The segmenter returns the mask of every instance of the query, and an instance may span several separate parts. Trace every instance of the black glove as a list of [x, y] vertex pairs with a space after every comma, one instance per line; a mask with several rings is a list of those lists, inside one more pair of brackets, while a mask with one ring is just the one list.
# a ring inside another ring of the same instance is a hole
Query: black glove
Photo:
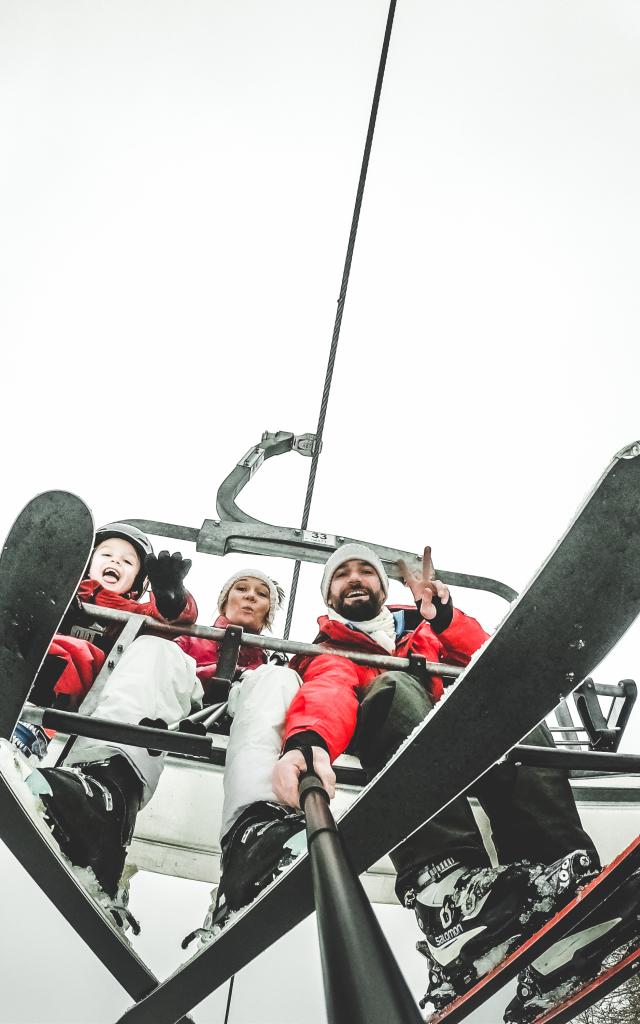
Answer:
[[[430, 620], [425, 620], [431, 628], [436, 634], [440, 634], [449, 627], [452, 621], [454, 608], [451, 595], [446, 603], [443, 604], [439, 596], [434, 594], [432, 598], [432, 602], [436, 610], [436, 614], [434, 618]], [[421, 601], [417, 601], [416, 604], [420, 613]]]
[[36, 675], [29, 697], [31, 702], [42, 707], [51, 707], [55, 699], [54, 688], [67, 665], [66, 659], [60, 656], [47, 653]]
[[183, 558], [181, 552], [175, 552], [171, 556], [167, 550], [162, 550], [157, 557], [153, 554], [147, 554], [145, 562], [145, 570], [155, 598], [156, 605], [160, 613], [165, 619], [172, 621], [178, 617], [185, 607], [188, 595], [182, 582], [192, 566], [192, 560]]

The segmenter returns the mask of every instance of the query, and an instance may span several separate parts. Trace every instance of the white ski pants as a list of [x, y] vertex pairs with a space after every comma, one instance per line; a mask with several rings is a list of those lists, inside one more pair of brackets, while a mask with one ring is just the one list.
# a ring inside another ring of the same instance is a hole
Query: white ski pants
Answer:
[[224, 775], [224, 798], [220, 834], [222, 838], [242, 812], [255, 801], [277, 801], [271, 782], [273, 769], [280, 755], [286, 712], [301, 683], [300, 676], [291, 669], [272, 663], [244, 672], [240, 680], [233, 685], [229, 698], [229, 713], [233, 715]]
[[[140, 636], [131, 643], [104, 684], [91, 689], [79, 709], [80, 713], [112, 721], [138, 725], [143, 718], [164, 720], [168, 725], [185, 717], [202, 701], [203, 691], [195, 672], [196, 661], [174, 643], [160, 637]], [[151, 756], [146, 748], [78, 737], [65, 761], [66, 764], [99, 761], [120, 753], [127, 757], [143, 782], [142, 807], [147, 803], [155, 791], [164, 765], [165, 753]]]

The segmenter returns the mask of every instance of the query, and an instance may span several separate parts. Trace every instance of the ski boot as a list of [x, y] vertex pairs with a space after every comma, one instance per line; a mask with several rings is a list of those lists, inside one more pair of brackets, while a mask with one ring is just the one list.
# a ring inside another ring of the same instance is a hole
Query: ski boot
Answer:
[[304, 848], [304, 815], [299, 811], [280, 804], [262, 801], [250, 805], [229, 830], [221, 842], [221, 879], [217, 889], [212, 890], [212, 900], [203, 925], [186, 936], [181, 947], [186, 948], [196, 937], [202, 946], [208, 944], [225, 925], [230, 915], [246, 906], [290, 864]]
[[430, 905], [424, 889], [405, 901], [406, 905], [412, 905], [425, 939], [417, 943], [417, 949], [427, 958], [429, 965], [429, 989], [420, 1004], [423, 1008], [429, 1001], [439, 1011], [455, 997], [462, 994], [510, 953], [523, 940], [524, 928], [521, 917], [528, 907], [531, 879], [531, 866], [525, 861], [507, 866], [478, 868], [458, 870], [458, 876], [451, 892], [444, 896], [441, 905]]
[[45, 820], [64, 855], [77, 867], [91, 868], [99, 884], [107, 895], [115, 900], [126, 857], [126, 848], [130, 842], [142, 795], [142, 783], [126, 758], [121, 755], [115, 755], [107, 760], [57, 768], [43, 768], [34, 770], [27, 779], [27, 784], [33, 793], [39, 796], [45, 808]]
[[45, 731], [38, 725], [22, 721], [18, 721], [13, 732], [11, 739], [14, 745], [26, 759], [42, 760], [46, 755], [48, 747], [49, 739]]
[[517, 993], [505, 1011], [504, 1020], [510, 1024], [526, 1024], [570, 995], [585, 982], [596, 978], [603, 966], [604, 960], [621, 947], [640, 938], [640, 869], [635, 872], [607, 899], [570, 933], [563, 937], [529, 965], [518, 977]]

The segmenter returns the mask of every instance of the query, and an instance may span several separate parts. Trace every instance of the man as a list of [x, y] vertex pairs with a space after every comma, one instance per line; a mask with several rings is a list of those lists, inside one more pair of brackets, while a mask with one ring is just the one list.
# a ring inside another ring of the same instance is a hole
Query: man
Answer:
[[[491, 820], [499, 867], [492, 867], [466, 796], [457, 799], [391, 853], [398, 874], [396, 892], [401, 902], [414, 910], [425, 940], [420, 946], [430, 962], [431, 1001], [440, 1007], [491, 967], [489, 953], [500, 945], [502, 958], [576, 891], [578, 882], [594, 875], [600, 865], [590, 837], [583, 831], [567, 778], [561, 772], [501, 765], [482, 779], [473, 790]], [[313, 749], [314, 766], [331, 797], [335, 783], [331, 763], [348, 748], [357, 752], [370, 779], [380, 770], [442, 694], [442, 680], [433, 676], [428, 693], [408, 672], [381, 672], [329, 653], [312, 658], [300, 655], [292, 663], [304, 682], [289, 705], [283, 733], [283, 752], [272, 773], [273, 790], [278, 802], [252, 805], [223, 843], [223, 888], [228, 870], [245, 881], [244, 890], [236, 889], [234, 909], [246, 902], [278, 872], [283, 846], [303, 825], [298, 813], [298, 780], [305, 768], [304, 746]], [[413, 594], [422, 620], [416, 629], [405, 632], [401, 615], [385, 607], [389, 581], [378, 555], [360, 544], [347, 544], [336, 550], [326, 562], [321, 589], [328, 613], [320, 617], [317, 644], [406, 657], [412, 651], [430, 660], [464, 665], [488, 637], [477, 621], [454, 608], [447, 586], [431, 577], [430, 549], [426, 548], [422, 573], [411, 573], [403, 563], [399, 568]], [[544, 723], [529, 736], [531, 744], [554, 745]]]

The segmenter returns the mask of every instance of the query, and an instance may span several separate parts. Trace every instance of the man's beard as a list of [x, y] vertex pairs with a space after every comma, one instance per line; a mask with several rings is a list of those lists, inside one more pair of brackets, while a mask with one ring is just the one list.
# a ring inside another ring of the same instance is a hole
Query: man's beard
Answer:
[[375, 618], [379, 613], [382, 606], [383, 600], [382, 596], [369, 593], [368, 599], [348, 604], [347, 605], [346, 600], [347, 595], [336, 600], [335, 609], [342, 617], [353, 622], [360, 622], [369, 620]]

